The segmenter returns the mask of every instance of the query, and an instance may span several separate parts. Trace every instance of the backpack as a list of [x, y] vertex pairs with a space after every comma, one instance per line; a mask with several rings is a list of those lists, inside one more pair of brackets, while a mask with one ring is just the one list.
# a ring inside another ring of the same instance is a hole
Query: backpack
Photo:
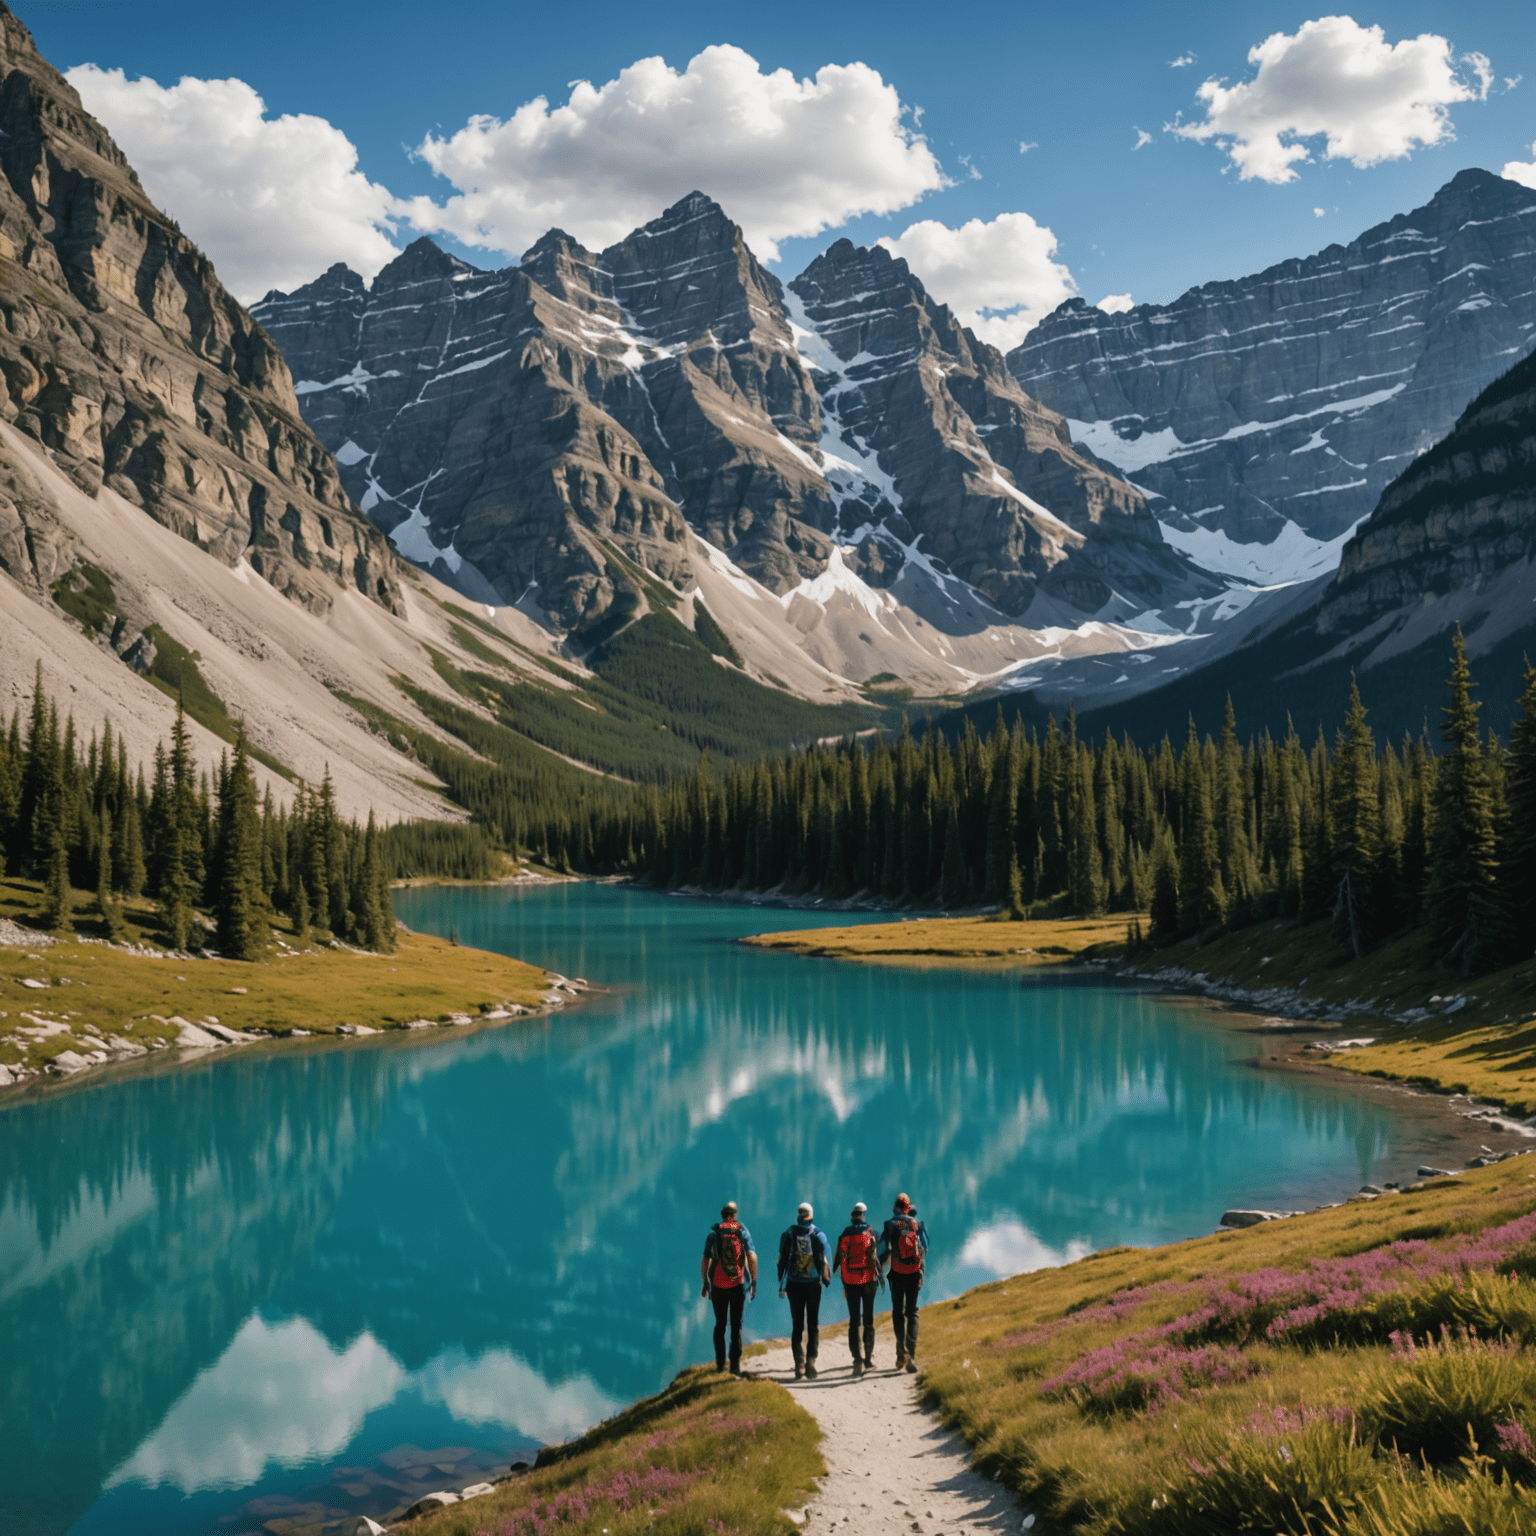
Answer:
[[868, 1227], [858, 1231], [850, 1229], [844, 1232], [843, 1280], [845, 1284], [860, 1285], [871, 1283], [876, 1280], [875, 1257], [876, 1237]]
[[742, 1231], [739, 1223], [722, 1221], [715, 1226], [715, 1265], [712, 1280], [715, 1286], [729, 1288], [741, 1285], [743, 1281], [746, 1249], [741, 1235]]
[[921, 1271], [924, 1260], [924, 1254], [918, 1231], [918, 1222], [910, 1215], [905, 1215], [894, 1219], [895, 1233], [892, 1258], [892, 1269], [897, 1272], [909, 1274]]
[[788, 1279], [797, 1282], [812, 1281], [817, 1278], [814, 1254], [814, 1240], [811, 1231], [792, 1231], [788, 1260]]

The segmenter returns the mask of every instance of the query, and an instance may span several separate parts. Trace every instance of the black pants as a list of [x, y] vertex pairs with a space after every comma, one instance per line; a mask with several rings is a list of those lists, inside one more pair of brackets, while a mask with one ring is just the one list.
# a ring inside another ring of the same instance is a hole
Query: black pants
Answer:
[[711, 1287], [711, 1298], [716, 1318], [713, 1339], [717, 1368], [723, 1368], [726, 1362], [726, 1327], [729, 1320], [730, 1334], [729, 1360], [733, 1366], [739, 1365], [742, 1353], [742, 1323], [747, 1287], [743, 1284], [730, 1288]]
[[796, 1368], [817, 1360], [819, 1341], [819, 1310], [822, 1288], [820, 1281], [809, 1283], [788, 1283], [785, 1288], [791, 1310], [792, 1328], [792, 1353]]
[[[874, 1304], [878, 1286], [876, 1281], [862, 1285], [853, 1285], [845, 1283], [843, 1287], [849, 1310], [849, 1347], [855, 1361], [872, 1359], [874, 1336]], [[860, 1347], [860, 1327], [862, 1317], [862, 1353]]]
[[904, 1274], [893, 1270], [888, 1277], [892, 1300], [892, 1320], [897, 1354], [915, 1356], [918, 1334], [918, 1296], [922, 1278], [920, 1273]]

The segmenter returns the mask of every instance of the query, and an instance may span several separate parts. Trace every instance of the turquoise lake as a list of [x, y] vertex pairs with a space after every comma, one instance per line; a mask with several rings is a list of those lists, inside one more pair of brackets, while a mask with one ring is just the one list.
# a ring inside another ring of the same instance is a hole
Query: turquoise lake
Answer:
[[[1391, 1097], [1254, 1068], [1257, 1040], [1170, 998], [1075, 977], [883, 969], [754, 952], [731, 941], [752, 932], [850, 922], [849, 916], [723, 905], [582, 882], [551, 887], [422, 889], [397, 893], [397, 911], [411, 925], [526, 958], [613, 989], [564, 1016], [494, 1030], [386, 1036], [344, 1047], [260, 1049], [14, 1102], [0, 1116], [0, 1336], [5, 1344], [3, 1528], [14, 1534], [256, 1532], [264, 1520], [319, 1508], [383, 1514], [421, 1484], [456, 1487], [580, 1430], [710, 1354], [709, 1319], [696, 1287], [702, 1237], [724, 1198], [735, 1197], [767, 1263], [801, 1198], [834, 1235], [855, 1198], [884, 1213], [898, 1189], [910, 1192], [933, 1238], [925, 1300], [1117, 1243], [1152, 1244], [1210, 1231], [1227, 1205], [1299, 1206], [1342, 1197], [1378, 1169], [1395, 1178], [1416, 1131]], [[768, 1280], [746, 1317], [757, 1336], [787, 1333], [787, 1309]], [[841, 1360], [835, 1291], [822, 1311], [829, 1358]]]

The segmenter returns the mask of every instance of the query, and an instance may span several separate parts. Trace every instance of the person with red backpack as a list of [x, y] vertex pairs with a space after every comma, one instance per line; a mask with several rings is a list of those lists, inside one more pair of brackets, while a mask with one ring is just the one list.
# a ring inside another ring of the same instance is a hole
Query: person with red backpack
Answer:
[[896, 1196], [893, 1215], [885, 1222], [878, 1246], [878, 1256], [883, 1267], [888, 1265], [896, 1352], [896, 1369], [916, 1373], [915, 1355], [918, 1330], [918, 1294], [922, 1286], [928, 1241], [926, 1230], [906, 1194]]
[[849, 1345], [853, 1358], [853, 1375], [858, 1378], [873, 1365], [874, 1323], [874, 1305], [877, 1289], [882, 1288], [884, 1281], [877, 1253], [877, 1239], [866, 1219], [867, 1207], [863, 1201], [853, 1206], [849, 1224], [839, 1236], [832, 1266], [834, 1272], [841, 1269], [843, 1287], [849, 1310]]
[[729, 1322], [729, 1362], [731, 1374], [741, 1376], [743, 1308], [746, 1301], [755, 1298], [758, 1264], [751, 1234], [739, 1220], [737, 1203], [729, 1200], [721, 1209], [721, 1220], [712, 1226], [706, 1238], [701, 1264], [702, 1295], [712, 1300], [715, 1314], [713, 1337], [717, 1371], [724, 1371], [727, 1362], [726, 1331]]

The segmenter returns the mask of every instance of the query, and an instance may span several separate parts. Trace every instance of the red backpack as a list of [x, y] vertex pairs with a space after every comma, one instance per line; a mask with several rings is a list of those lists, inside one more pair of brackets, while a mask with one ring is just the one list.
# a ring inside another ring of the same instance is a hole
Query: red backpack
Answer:
[[873, 1231], [866, 1227], [861, 1231], [844, 1230], [843, 1239], [843, 1279], [845, 1284], [860, 1285], [871, 1283], [877, 1279], [875, 1255], [876, 1239]]
[[715, 1262], [711, 1283], [718, 1288], [733, 1288], [743, 1284], [744, 1278], [746, 1250], [740, 1223], [732, 1221], [721, 1221], [714, 1226], [715, 1239]]
[[895, 1272], [909, 1274], [921, 1272], [923, 1266], [924, 1256], [916, 1219], [909, 1214], [894, 1218], [894, 1224], [896, 1228], [891, 1267]]

